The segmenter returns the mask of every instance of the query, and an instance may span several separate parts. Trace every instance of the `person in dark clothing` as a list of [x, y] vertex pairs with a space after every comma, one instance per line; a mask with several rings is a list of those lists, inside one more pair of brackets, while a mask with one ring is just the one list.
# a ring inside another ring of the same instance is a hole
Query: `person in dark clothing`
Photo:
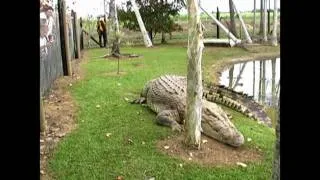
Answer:
[[[106, 33], [107, 35], [106, 28], [106, 23], [104, 19], [98, 18], [97, 26], [97, 30], [99, 37], [99, 41], [100, 47], [104, 47], [106, 47], [107, 41]], [[103, 39], [103, 46], [102, 45], [102, 37]]]

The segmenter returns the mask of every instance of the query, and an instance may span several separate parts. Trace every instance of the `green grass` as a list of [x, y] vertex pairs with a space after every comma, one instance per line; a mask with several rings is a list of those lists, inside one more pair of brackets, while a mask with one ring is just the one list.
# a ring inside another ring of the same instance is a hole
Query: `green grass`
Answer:
[[[192, 180], [203, 179], [243, 180], [266, 179], [271, 179], [274, 141], [275, 139], [274, 130], [262, 126], [238, 113], [231, 111], [235, 124], [244, 135], [251, 138], [252, 142], [248, 142], [243, 146], [258, 147], [263, 151], [263, 160], [255, 163], [249, 163], [247, 168], [233, 167], [203, 167], [199, 165], [184, 162], [181, 160], [172, 158], [159, 152], [156, 148], [156, 142], [172, 134], [169, 128], [159, 126], [154, 123], [155, 114], [146, 108], [138, 105], [131, 105], [124, 100], [125, 96], [130, 99], [138, 96], [143, 85], [149, 80], [160, 75], [171, 73], [185, 75], [187, 70], [186, 49], [180, 46], [167, 45], [149, 49], [136, 47], [132, 48], [121, 48], [122, 53], [136, 53], [144, 56], [141, 58], [120, 62], [120, 71], [127, 73], [120, 76], [108, 76], [107, 73], [117, 72], [117, 62], [103, 59], [93, 59], [82, 66], [87, 72], [85, 78], [71, 87], [71, 92], [79, 107], [77, 118], [78, 128], [64, 138], [59, 144], [49, 162], [49, 170], [56, 179], [62, 180], [115, 179], [116, 176], [121, 175], [126, 179], [143, 179], [147, 176], [152, 176], [158, 179], [188, 179]], [[235, 57], [249, 54], [250, 53], [239, 48], [221, 48], [217, 50], [206, 48], [203, 58], [204, 66], [209, 66], [214, 63], [220, 58], [226, 56]], [[105, 54], [105, 49], [93, 49], [88, 51], [89, 57], [96, 57]], [[183, 168], [178, 167], [180, 163], [184, 164]], [[128, 143], [128, 139], [132, 139], [133, 143]], [[106, 133], [113, 133], [107, 138]], [[95, 107], [99, 104], [100, 108]]]

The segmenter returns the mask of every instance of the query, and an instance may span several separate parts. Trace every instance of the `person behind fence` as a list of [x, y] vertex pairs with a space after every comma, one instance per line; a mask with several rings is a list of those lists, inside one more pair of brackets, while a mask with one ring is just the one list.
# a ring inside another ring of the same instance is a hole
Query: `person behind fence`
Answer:
[[[106, 35], [107, 34], [106, 31], [106, 23], [103, 18], [99, 18], [98, 16], [97, 29], [97, 30], [99, 37], [99, 41], [100, 47], [107, 47], [106, 46], [107, 42]], [[101, 39], [103, 38], [103, 46], [102, 45]]]

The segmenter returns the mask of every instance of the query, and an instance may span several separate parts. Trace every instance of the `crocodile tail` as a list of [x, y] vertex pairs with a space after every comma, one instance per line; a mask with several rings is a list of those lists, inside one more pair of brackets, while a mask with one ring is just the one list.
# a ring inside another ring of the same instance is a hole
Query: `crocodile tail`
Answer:
[[207, 99], [209, 101], [224, 105], [241, 113], [248, 117], [250, 117], [262, 123], [267, 124], [270, 128], [271, 126], [271, 119], [270, 119], [265, 111], [265, 106], [257, 102], [253, 99], [253, 97], [243, 93], [234, 91], [234, 90], [226, 87], [222, 85], [211, 85], [204, 90], [204, 95]]

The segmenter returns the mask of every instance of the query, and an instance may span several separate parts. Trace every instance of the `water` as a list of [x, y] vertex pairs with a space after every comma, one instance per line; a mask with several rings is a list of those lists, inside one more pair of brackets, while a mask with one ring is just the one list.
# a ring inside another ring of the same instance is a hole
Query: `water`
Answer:
[[272, 58], [274, 59], [262, 60], [258, 61], [258, 60], [239, 63], [233, 65], [229, 67], [223, 72], [220, 78], [220, 84], [221, 84], [234, 89], [236, 91], [245, 93], [253, 97], [257, 101], [271, 107], [277, 107], [280, 91], [280, 58]]

